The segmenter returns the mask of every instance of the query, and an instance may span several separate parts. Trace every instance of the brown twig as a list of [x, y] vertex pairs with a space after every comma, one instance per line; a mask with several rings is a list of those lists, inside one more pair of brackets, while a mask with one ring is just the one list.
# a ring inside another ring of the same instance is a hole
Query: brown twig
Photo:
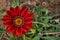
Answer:
[[52, 34], [52, 35], [56, 34], [60, 34], [60, 32], [51, 32], [49, 33], [37, 33], [40, 35], [48, 35]]
[[4, 35], [3, 33], [0, 38], [0, 40], [2, 40], [2, 39]]
[[32, 22], [38, 24], [41, 22]]
[[42, 24], [43, 26], [47, 26], [46, 25], [40, 22], [32, 22], [35, 24]]

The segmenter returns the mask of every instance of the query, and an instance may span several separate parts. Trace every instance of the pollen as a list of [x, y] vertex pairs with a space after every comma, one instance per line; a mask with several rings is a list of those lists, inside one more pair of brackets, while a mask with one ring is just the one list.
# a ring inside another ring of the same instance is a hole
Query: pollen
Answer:
[[21, 26], [23, 23], [23, 19], [20, 17], [18, 17], [14, 19], [14, 24], [17, 26]]

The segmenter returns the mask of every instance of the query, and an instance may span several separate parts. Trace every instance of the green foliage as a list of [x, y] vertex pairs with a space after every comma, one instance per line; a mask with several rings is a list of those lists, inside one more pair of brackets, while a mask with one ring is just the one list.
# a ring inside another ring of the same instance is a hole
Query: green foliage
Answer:
[[24, 34], [22, 37], [22, 40], [27, 40], [26, 36]]
[[13, 0], [12, 6], [15, 7], [15, 6], [19, 6], [19, 0]]
[[31, 40], [40, 40], [40, 35], [36, 35], [38, 36], [36, 36]]
[[[45, 32], [45, 33], [52, 32], [53, 33], [53, 32], [60, 32], [59, 30], [60, 30], [60, 26], [59, 25], [52, 22], [51, 24], [49, 21], [52, 20], [53, 16], [50, 16], [48, 15], [49, 10], [45, 8], [42, 8], [42, 6], [39, 5], [39, 6], [36, 7], [36, 8], [33, 8], [33, 11], [34, 11], [34, 18], [35, 18], [35, 21], [34, 22], [40, 22], [35, 24], [33, 23], [34, 26], [36, 31], [40, 32], [41, 33], [41, 32]], [[48, 37], [47, 36], [44, 38], [44, 40], [59, 40], [59, 38], [56, 38], [56, 37]], [[33, 40], [40, 40], [40, 37], [38, 37], [38, 35], [37, 36], [35, 36], [35, 38]], [[51, 29], [48, 29], [49, 28], [51, 27]], [[44, 28], [46, 28], [45, 31]], [[46, 29], [48, 29], [47, 31]], [[43, 30], [44, 30], [44, 31]], [[40, 35], [41, 36], [41, 35]], [[43, 38], [43, 37], [42, 37]], [[36, 39], [35, 39], [36, 38]], [[46, 39], [45, 39], [46, 38]]]
[[53, 37], [51, 36], [46, 36], [48, 37], [43, 37], [43, 39], [48, 40], [60, 40], [60, 38]]
[[5, 29], [0, 28], [0, 33], [5, 33], [6, 32]]
[[14, 36], [10, 36], [10, 40], [17, 40], [17, 37]]
[[20, 3], [20, 1], [18, 0], [13, 0], [13, 2], [11, 6], [14, 7], [19, 6], [21, 7], [25, 4]]

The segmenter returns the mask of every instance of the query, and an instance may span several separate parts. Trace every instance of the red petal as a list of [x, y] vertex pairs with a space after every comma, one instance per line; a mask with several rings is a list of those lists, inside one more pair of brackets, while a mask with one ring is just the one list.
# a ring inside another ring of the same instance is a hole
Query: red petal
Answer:
[[11, 23], [5, 23], [3, 24], [7, 27], [11, 25]]
[[33, 24], [25, 24], [24, 27], [28, 29], [30, 29], [28, 30], [35, 28], [31, 25]]
[[23, 28], [22, 30], [23, 34], [25, 34], [29, 31]]
[[16, 36], [16, 30], [12, 32], [14, 37], [15, 36]]
[[12, 30], [13, 36], [16, 36], [16, 29], [15, 26]]
[[9, 25], [11, 26], [8, 26], [6, 30], [8, 33], [12, 31], [13, 27], [13, 25]]
[[8, 20], [12, 20], [12, 18], [7, 15], [6, 15], [1, 19], [4, 21]]
[[25, 25], [24, 24], [23, 29], [27, 30], [27, 32], [31, 29]]
[[22, 29], [20, 28], [21, 29], [17, 28], [16, 33], [18, 36], [19, 37], [23, 36], [22, 35]]
[[4, 23], [12, 23], [12, 20], [6, 20], [8, 21], [4, 21]]
[[27, 21], [34, 19], [32, 16], [31, 18], [28, 18], [24, 20]]
[[12, 27], [8, 27], [6, 30], [8, 33], [12, 31], [11, 28]]
[[32, 12], [31, 14], [27, 14], [23, 17], [26, 19], [33, 17], [34, 14]]
[[20, 6], [16, 6], [15, 10], [17, 15], [21, 16], [19, 15], [21, 15], [20, 12], [21, 11], [19, 7]]
[[14, 30], [13, 35], [14, 36], [16, 36], [16, 32]]
[[7, 11], [7, 14], [11, 17], [13, 17], [14, 16], [12, 11]]
[[12, 7], [9, 9], [12, 11], [16, 10]]
[[23, 27], [23, 28], [29, 31], [29, 26], [28, 28], [25, 24]]
[[4, 21], [4, 25], [6, 25], [7, 26], [12, 24], [12, 21], [10, 20], [6, 20], [8, 21]]
[[25, 24], [29, 24], [33, 22], [34, 20], [35, 19], [31, 19], [27, 21], [25, 21]]
[[27, 14], [29, 9], [25, 6], [22, 8], [21, 15], [21, 16], [25, 16]]
[[10, 10], [15, 17], [16, 15], [16, 13], [15, 8], [11, 7]]

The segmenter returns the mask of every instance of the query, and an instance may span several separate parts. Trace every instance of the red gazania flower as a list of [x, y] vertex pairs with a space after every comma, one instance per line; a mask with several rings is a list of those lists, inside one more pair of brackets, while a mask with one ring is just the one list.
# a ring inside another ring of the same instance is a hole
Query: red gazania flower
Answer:
[[34, 13], [28, 10], [30, 9], [28, 8], [25, 6], [24, 6], [21, 8], [18, 6], [14, 8], [12, 7], [11, 6], [10, 10], [8, 10], [6, 15], [4, 15], [3, 20], [4, 25], [8, 27], [6, 29], [7, 33], [8, 33], [12, 32], [14, 36], [18, 36], [21, 37], [21, 36], [26, 34], [29, 30], [34, 28], [32, 25], [32, 23], [34, 19], [33, 17]]

